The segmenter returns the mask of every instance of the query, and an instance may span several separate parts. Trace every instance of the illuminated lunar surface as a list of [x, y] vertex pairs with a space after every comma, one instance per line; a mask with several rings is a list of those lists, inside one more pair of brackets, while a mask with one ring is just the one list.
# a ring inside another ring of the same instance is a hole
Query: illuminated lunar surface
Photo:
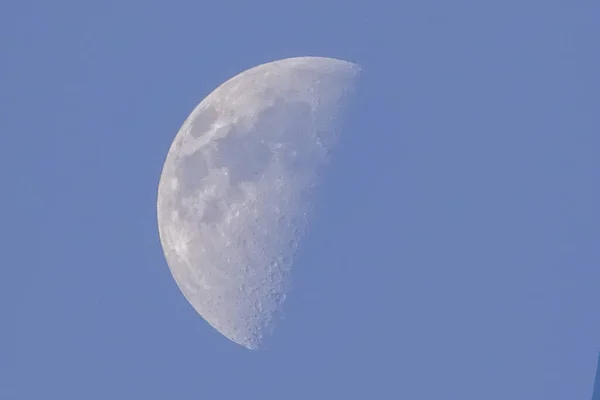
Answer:
[[245, 71], [221, 85], [196, 107], [178, 132], [167, 155], [159, 183], [157, 209], [160, 238], [168, 265], [180, 290], [198, 313], [213, 327], [229, 339], [249, 349], [256, 349], [273, 329], [290, 285], [290, 272], [298, 241], [306, 230], [310, 206], [310, 192], [317, 182], [318, 174], [338, 136], [336, 123], [359, 74], [358, 65], [336, 59], [316, 57], [300, 57], [271, 62]]

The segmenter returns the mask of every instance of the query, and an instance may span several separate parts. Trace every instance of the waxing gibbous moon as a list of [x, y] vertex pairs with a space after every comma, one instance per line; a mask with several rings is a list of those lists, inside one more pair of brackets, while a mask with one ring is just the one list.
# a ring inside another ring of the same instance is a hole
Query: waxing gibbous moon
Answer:
[[179, 288], [194, 309], [213, 327], [227, 338], [249, 349], [255, 349], [272, 330], [290, 286], [290, 272], [298, 241], [306, 230], [311, 203], [310, 194], [317, 181], [320, 168], [326, 161], [337, 139], [340, 114], [361, 70], [355, 63], [320, 57], [300, 57], [281, 60], [257, 66], [241, 73], [218, 87], [195, 108], [177, 134], [166, 157], [158, 189], [157, 212], [160, 238], [168, 265]]

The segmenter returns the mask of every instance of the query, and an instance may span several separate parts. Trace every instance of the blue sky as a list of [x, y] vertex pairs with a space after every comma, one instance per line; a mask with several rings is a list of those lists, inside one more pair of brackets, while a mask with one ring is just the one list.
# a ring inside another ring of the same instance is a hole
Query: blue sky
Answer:
[[[3, 259], [0, 280], [0, 399], [280, 399], [330, 398], [587, 400], [591, 397], [600, 341], [600, 264], [599, 105], [598, 3], [591, 1], [328, 1], [295, 2], [103, 1], [8, 1], [0, 4], [0, 113], [3, 228]], [[316, 198], [314, 219], [297, 256], [286, 317], [274, 337], [262, 350], [252, 353], [222, 337], [198, 316], [177, 289], [163, 257], [156, 226], [156, 191], [162, 164], [175, 133], [194, 106], [224, 80], [252, 66], [286, 57], [306, 55], [329, 56], [356, 62], [365, 70], [336, 157]]]

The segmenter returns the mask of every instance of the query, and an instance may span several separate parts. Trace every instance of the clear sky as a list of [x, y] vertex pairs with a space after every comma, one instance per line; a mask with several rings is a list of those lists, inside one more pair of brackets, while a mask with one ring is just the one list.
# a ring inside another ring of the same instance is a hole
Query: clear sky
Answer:
[[[2, 175], [2, 266], [0, 270], [0, 398], [9, 400], [70, 399], [335, 399], [590, 400], [600, 345], [600, 184], [600, 98], [599, 3], [591, 0], [419, 1], [154, 1], [6, 0], [0, 3], [0, 159]], [[226, 79], [254, 65], [290, 56], [329, 56], [356, 62], [364, 68], [358, 96], [348, 116], [337, 157], [316, 197], [312, 225], [299, 250], [286, 319], [279, 324], [276, 335], [260, 350], [253, 353], [228, 340], [206, 324], [181, 295], [166, 265], [156, 230], [156, 192], [163, 161], [177, 130], [198, 102]]]

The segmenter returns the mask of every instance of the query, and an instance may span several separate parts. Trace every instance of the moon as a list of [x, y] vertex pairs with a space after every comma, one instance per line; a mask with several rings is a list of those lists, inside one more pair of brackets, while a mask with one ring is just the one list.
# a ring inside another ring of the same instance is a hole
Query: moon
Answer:
[[290, 287], [290, 273], [298, 243], [307, 229], [311, 205], [311, 193], [318, 181], [319, 171], [328, 160], [339, 135], [339, 120], [361, 70], [355, 63], [324, 57], [297, 57], [266, 63], [242, 72], [217, 88], [194, 109], [177, 133], [166, 157], [158, 187], [157, 214], [160, 239], [168, 266], [181, 292], [198, 313], [215, 329], [230, 340], [249, 349], [256, 349], [273, 331]]

